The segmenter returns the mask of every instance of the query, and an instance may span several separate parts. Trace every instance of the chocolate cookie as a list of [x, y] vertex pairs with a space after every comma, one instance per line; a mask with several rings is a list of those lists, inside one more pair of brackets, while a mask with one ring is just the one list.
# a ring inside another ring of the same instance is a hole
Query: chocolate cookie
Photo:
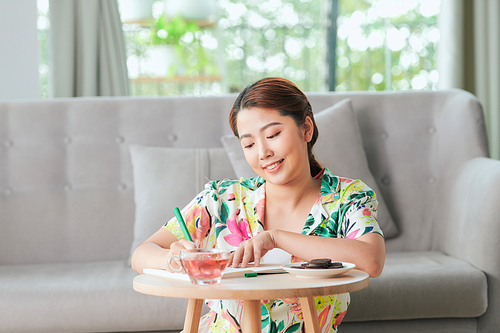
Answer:
[[327, 258], [320, 258], [318, 259], [313, 259], [307, 263], [302, 265], [304, 268], [309, 269], [324, 269], [329, 267], [331, 263], [331, 260]]
[[327, 258], [321, 258], [317, 259], [313, 259], [308, 263], [315, 264], [327, 264], [331, 263], [331, 259]]
[[299, 266], [296, 268], [307, 269], [334, 269], [343, 268], [343, 264], [340, 262], [332, 262], [331, 259], [325, 258], [320, 258], [316, 259], [312, 259], [310, 262], [303, 263]]
[[343, 268], [343, 264], [340, 262], [332, 262], [328, 268], [336, 269]]
[[325, 269], [329, 267], [329, 264], [313, 264], [309, 263], [304, 267], [307, 269]]

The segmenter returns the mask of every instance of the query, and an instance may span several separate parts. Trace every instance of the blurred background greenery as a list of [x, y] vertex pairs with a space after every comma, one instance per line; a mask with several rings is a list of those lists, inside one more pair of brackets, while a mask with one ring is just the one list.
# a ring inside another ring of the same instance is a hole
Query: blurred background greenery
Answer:
[[373, 0], [339, 0], [339, 7], [336, 58], [337, 73], [336, 82], [336, 90], [342, 91], [353, 90], [380, 90], [435, 89], [439, 77], [436, 67], [436, 49], [439, 38], [439, 31], [437, 25], [440, 1], [423, 1], [411, 0], [407, 1]]
[[[436, 48], [440, 38], [437, 23], [440, 0], [214, 0], [214, 15], [195, 19], [178, 15], [171, 17], [167, 15], [168, 0], [150, 1], [149, 17], [137, 19], [126, 18], [124, 14], [128, 0], [119, 0], [127, 51], [127, 62], [133, 95], [159, 96], [164, 95], [211, 95], [239, 91], [252, 82], [266, 76], [280, 76], [293, 80], [303, 91], [319, 91], [380, 90], [435, 89], [439, 77], [436, 67]], [[49, 25], [48, 0], [38, 0], [41, 56], [40, 67], [43, 95], [47, 96], [48, 65], [46, 47]], [[335, 70], [334, 84], [328, 84], [328, 75], [333, 65]], [[336, 30], [334, 37], [327, 32]], [[332, 9], [334, 19], [332, 28]]]

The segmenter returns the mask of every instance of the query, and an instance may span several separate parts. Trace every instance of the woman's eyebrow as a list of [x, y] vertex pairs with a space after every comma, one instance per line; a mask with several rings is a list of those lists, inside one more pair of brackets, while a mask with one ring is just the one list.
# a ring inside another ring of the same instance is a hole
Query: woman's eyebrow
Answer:
[[[267, 124], [260, 129], [260, 132], [262, 132], [268, 128], [274, 126], [278, 125], [282, 125], [282, 123], [278, 122], [272, 122]], [[251, 137], [253, 136], [250, 134], [243, 134], [241, 135], [240, 136], [240, 140], [244, 138]]]

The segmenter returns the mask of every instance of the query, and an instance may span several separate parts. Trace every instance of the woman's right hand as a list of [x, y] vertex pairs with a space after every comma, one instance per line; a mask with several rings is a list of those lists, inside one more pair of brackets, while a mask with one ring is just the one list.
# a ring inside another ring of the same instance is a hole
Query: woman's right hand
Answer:
[[[184, 239], [178, 240], [175, 235], [162, 226], [158, 231], [136, 248], [133, 254], [131, 263], [134, 270], [140, 274], [143, 274], [143, 269], [148, 268], [161, 269], [165, 269], [170, 272], [174, 272], [168, 266], [168, 259], [179, 255], [182, 249], [188, 249], [196, 247], [194, 243]], [[171, 263], [178, 269], [180, 266], [177, 260], [175, 260]]]
[[180, 261], [178, 260], [172, 260], [170, 261], [170, 265], [169, 267], [168, 261], [172, 258], [177, 257], [177, 259], [180, 254], [180, 251], [184, 249], [191, 249], [196, 248], [196, 245], [192, 242], [186, 239], [181, 239], [181, 240], [174, 242], [170, 244], [170, 248], [165, 258], [165, 269], [171, 272], [171, 268], [177, 271], [180, 267]]

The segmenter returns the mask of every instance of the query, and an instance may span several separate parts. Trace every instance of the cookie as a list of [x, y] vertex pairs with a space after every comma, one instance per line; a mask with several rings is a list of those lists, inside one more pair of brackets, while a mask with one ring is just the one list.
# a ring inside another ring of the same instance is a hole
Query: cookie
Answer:
[[313, 259], [310, 261], [308, 262], [311, 264], [329, 264], [331, 263], [331, 259], [327, 258], [320, 258], [318, 259]]
[[325, 269], [329, 267], [331, 263], [331, 260], [327, 258], [320, 258], [318, 259], [313, 259], [307, 263], [302, 265], [304, 268], [309, 269]]
[[343, 264], [340, 262], [332, 262], [328, 268], [335, 269], [343, 268]]
[[312, 259], [311, 261], [303, 263], [299, 266], [296, 268], [305, 269], [336, 269], [343, 268], [343, 264], [340, 262], [332, 262], [331, 259], [327, 258], [320, 258], [316, 259]]
[[325, 269], [329, 267], [329, 264], [313, 264], [309, 263], [304, 267], [307, 269]]

